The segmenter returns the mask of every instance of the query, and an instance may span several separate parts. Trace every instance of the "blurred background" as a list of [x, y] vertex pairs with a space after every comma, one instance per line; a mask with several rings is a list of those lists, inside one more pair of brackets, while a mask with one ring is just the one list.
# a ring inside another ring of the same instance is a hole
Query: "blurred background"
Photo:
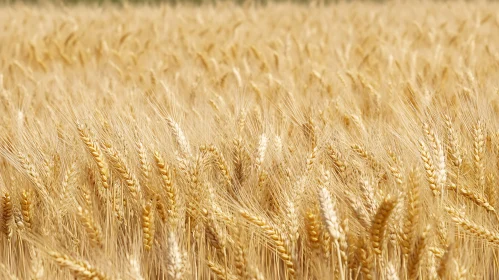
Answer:
[[[278, 2], [305, 3], [315, 2], [320, 3], [328, 3], [341, 2], [337, 0], [322, 0], [318, 1], [314, 0], [313, 1], [309, 0], [228, 0], [224, 1], [216, 0], [0, 0], [1, 5], [5, 5], [19, 3], [40, 4], [44, 3], [67, 4], [116, 4], [121, 5], [126, 3], [135, 4], [147, 4], [166, 3], [170, 3], [174, 4], [179, 3], [188, 3], [199, 4], [206, 3], [229, 2], [234, 2], [240, 4], [250, 1], [251, 2], [259, 3]], [[370, 0], [369, 2], [387, 2], [382, 0]], [[343, 2], [352, 2], [350, 1], [340, 1]]]

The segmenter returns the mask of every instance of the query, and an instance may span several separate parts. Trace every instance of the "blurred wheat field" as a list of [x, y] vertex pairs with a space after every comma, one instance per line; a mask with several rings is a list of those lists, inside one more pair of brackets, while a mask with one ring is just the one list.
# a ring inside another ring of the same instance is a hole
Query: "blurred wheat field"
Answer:
[[213, 5], [103, 6], [3, 5], [0, 11], [0, 279], [478, 279], [499, 278], [499, 227], [497, 179], [499, 172], [499, 4], [483, 2], [465, 3], [387, 3], [369, 3], [240, 5], [221, 3]]

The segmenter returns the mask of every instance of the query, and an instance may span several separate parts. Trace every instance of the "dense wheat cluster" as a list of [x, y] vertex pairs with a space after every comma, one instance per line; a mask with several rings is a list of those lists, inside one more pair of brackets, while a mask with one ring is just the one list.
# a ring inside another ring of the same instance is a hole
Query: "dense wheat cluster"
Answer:
[[404, 4], [344, 3], [329, 5], [255, 4], [186, 6], [2, 6], [0, 12], [0, 279], [463, 279], [495, 279], [499, 277], [499, 195], [496, 183], [499, 178], [499, 5], [494, 3], [421, 3]]

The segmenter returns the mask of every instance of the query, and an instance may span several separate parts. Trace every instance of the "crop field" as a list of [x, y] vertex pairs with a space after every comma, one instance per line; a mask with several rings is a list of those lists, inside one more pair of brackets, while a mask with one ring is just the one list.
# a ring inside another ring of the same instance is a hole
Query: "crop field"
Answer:
[[499, 3], [482, 2], [410, 2], [406, 3], [260, 4], [146, 5], [117, 5], [7, 4], [0, 6], [0, 279], [382, 279], [499, 279]]

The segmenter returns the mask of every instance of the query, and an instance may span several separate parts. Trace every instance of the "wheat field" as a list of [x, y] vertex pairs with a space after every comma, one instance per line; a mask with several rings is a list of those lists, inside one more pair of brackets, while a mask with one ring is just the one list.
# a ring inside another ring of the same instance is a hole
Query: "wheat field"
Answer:
[[499, 4], [484, 2], [425, 2], [273, 4], [154, 5], [2, 5], [0, 13], [0, 279], [477, 279], [499, 278], [499, 201], [499, 31]]

